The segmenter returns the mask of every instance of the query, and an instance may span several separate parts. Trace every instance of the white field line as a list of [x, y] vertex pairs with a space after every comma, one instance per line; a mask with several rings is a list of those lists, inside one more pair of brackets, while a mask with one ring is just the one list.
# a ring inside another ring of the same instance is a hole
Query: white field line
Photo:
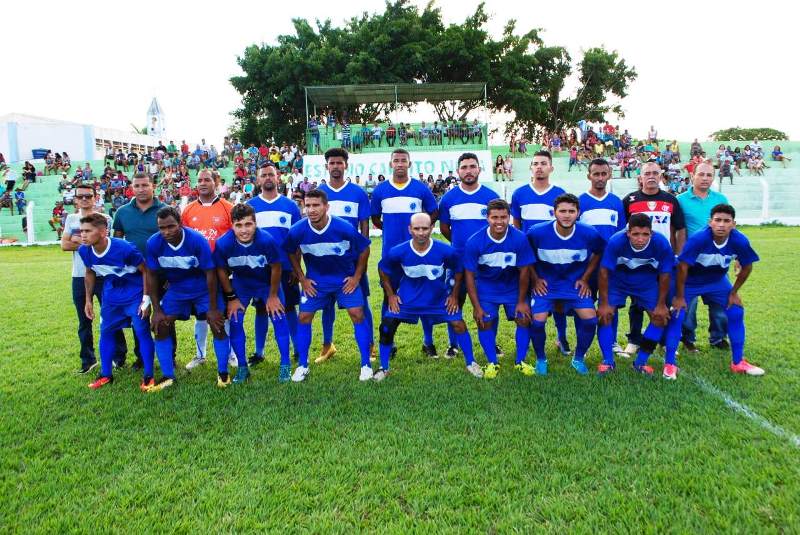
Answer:
[[728, 394], [715, 386], [700, 376], [692, 374], [692, 377], [695, 382], [703, 391], [716, 397], [723, 401], [729, 408], [738, 413], [753, 421], [773, 434], [786, 440], [795, 447], [800, 448], [800, 436], [797, 435], [771, 422], [745, 405], [735, 400]]

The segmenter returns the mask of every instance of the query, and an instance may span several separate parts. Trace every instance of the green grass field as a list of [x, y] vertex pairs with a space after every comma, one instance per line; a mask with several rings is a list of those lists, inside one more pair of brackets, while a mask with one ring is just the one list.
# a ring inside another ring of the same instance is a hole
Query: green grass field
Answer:
[[[513, 328], [503, 324], [500, 339], [507, 353], [496, 381], [478, 380], [464, 372], [463, 361], [426, 361], [420, 354], [420, 327], [401, 326], [395, 373], [384, 383], [359, 384], [355, 344], [347, 316], [339, 314], [336, 330], [337, 358], [323, 365], [313, 366], [306, 384], [278, 385], [275, 341], [269, 342], [269, 361], [256, 368], [251, 384], [223, 390], [216, 388], [213, 356], [206, 367], [189, 375], [181, 370], [176, 388], [146, 396], [137, 389], [139, 377], [129, 369], [119, 372], [113, 385], [95, 393], [85, 387], [90, 378], [78, 375], [76, 325], [69, 287], [69, 255], [53, 247], [0, 249], [0, 282], [5, 297], [0, 335], [0, 495], [0, 532], [308, 532], [510, 532], [700, 532], [787, 533], [800, 531], [800, 338], [800, 293], [796, 279], [800, 232], [790, 228], [746, 228], [761, 258], [743, 292], [748, 330], [747, 357], [768, 370], [762, 379], [729, 374], [729, 354], [705, 349], [698, 355], [678, 357], [682, 372], [676, 383], [636, 376], [625, 362], [612, 377], [578, 377], [555, 351], [549, 329], [550, 376], [526, 378], [513, 372]], [[183, 364], [193, 356], [192, 325], [186, 322], [179, 328], [179, 359]], [[446, 344], [445, 328], [439, 325], [435, 335], [441, 352]], [[377, 277], [373, 276], [373, 309], [378, 311]], [[595, 345], [587, 359], [594, 368], [600, 358]], [[478, 361], [486, 364], [472, 327]], [[620, 333], [624, 333], [628, 315], [622, 314]], [[312, 352], [320, 347], [316, 328]]]

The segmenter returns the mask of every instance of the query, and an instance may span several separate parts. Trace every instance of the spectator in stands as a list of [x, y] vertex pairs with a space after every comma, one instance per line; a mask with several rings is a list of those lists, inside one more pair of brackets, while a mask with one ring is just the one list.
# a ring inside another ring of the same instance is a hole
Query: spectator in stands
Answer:
[[27, 203], [24, 191], [20, 188], [16, 188], [14, 195], [14, 198], [18, 214], [22, 215], [25, 210]]
[[396, 128], [390, 120], [388, 126], [386, 130], [386, 138], [388, 146], [394, 147], [396, 140], [397, 136], [397, 132]]
[[93, 177], [93, 171], [91, 167], [90, 162], [86, 161], [83, 171], [83, 180], [86, 181], [92, 181]]
[[29, 161], [25, 161], [23, 167], [22, 172], [23, 180], [25, 183], [36, 182], [36, 170], [34, 166]]
[[14, 214], [14, 204], [12, 196], [11, 191], [6, 189], [0, 196], [0, 211], [1, 213], [3, 208], [8, 208], [12, 217]]
[[68, 184], [62, 193], [62, 201], [65, 206], [70, 206], [74, 204], [74, 200], [75, 192], [73, 188], [72, 184]]
[[375, 122], [371, 132], [372, 137], [371, 142], [371, 147], [377, 141], [378, 146], [380, 148], [383, 137], [383, 130], [379, 123]]
[[56, 232], [59, 240], [61, 239], [63, 230], [63, 220], [65, 216], [65, 211], [63, 207], [63, 201], [57, 201], [53, 209], [51, 218], [48, 222], [52, 230]]
[[655, 147], [658, 147], [658, 136], [657, 131], [654, 126], [655, 125], [651, 125], [650, 130], [649, 130], [647, 139], [649, 143]]
[[1, 152], [0, 154], [0, 170], [2, 170], [6, 168], [7, 167], [7, 163], [3, 154]]
[[470, 132], [470, 142], [474, 144], [477, 137], [477, 144], [482, 144], [483, 134], [483, 130], [481, 125], [479, 124], [477, 118], [473, 122]]
[[52, 152], [48, 150], [45, 157], [45, 161], [44, 176], [46, 176], [51, 173], [56, 174], [57, 168], [55, 162], [55, 158]]
[[511, 181], [513, 172], [513, 161], [510, 154], [505, 157], [503, 165], [504, 175], [504, 179]]
[[754, 138], [754, 140], [750, 145], [751, 150], [756, 154], [763, 157], [763, 150], [759, 142], [758, 138]]
[[312, 140], [312, 151], [321, 152], [320, 139], [319, 124], [316, 117], [312, 116], [308, 122], [308, 128], [310, 132]]
[[351, 149], [351, 127], [350, 123], [346, 121], [342, 123], [342, 146], [346, 149]]
[[571, 171], [571, 168], [578, 165], [578, 149], [576, 145], [571, 145], [569, 152], [569, 161], [568, 172]]
[[7, 167], [2, 170], [2, 176], [5, 183], [5, 192], [12, 192], [17, 181], [17, 173], [12, 169]]
[[434, 123], [429, 130], [429, 144], [442, 145], [443, 143], [444, 127], [439, 125], [438, 121], [434, 121]]
[[[424, 140], [429, 138], [430, 134], [430, 128], [426, 124], [423, 120], [417, 132], [417, 136], [415, 144], [422, 145], [424, 144]], [[430, 145], [430, 139], [429, 142]]]
[[772, 152], [772, 160], [781, 162], [784, 168], [786, 167], [786, 162], [791, 160], [791, 158], [785, 155], [782, 151], [780, 146], [775, 146]]
[[504, 169], [504, 157], [499, 153], [495, 162], [495, 180], [498, 181], [503, 177], [505, 172]]
[[67, 153], [65, 152], [64, 151], [62, 156], [61, 163], [61, 170], [65, 172], [69, 172], [72, 166], [71, 159]]

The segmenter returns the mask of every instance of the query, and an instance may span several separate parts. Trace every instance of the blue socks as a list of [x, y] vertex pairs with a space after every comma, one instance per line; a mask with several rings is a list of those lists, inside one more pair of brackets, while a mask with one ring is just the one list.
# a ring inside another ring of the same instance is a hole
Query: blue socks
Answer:
[[290, 354], [290, 336], [288, 323], [285, 317], [281, 317], [276, 319], [274, 317], [272, 320], [274, 330], [274, 334], [278, 348], [280, 357], [280, 365], [291, 365]]
[[558, 339], [561, 340], [566, 340], [566, 329], [567, 325], [566, 314], [562, 312], [555, 312], [555, 310], [552, 314], [557, 333]]
[[361, 366], [370, 366], [370, 352], [369, 348], [370, 342], [370, 327], [366, 319], [360, 323], [353, 323], [354, 329], [355, 337], [359, 350], [361, 358]]
[[[244, 329], [244, 311], [238, 311], [236, 317], [229, 322], [230, 340], [230, 344], [237, 358], [238, 367], [247, 367], [246, 352], [246, 337]], [[259, 318], [262, 316], [256, 315], [256, 347], [258, 347], [258, 336]], [[263, 355], [263, 349], [264, 343], [262, 340], [260, 353], [256, 348], [256, 354]], [[216, 353], [216, 340], [215, 342], [215, 355]], [[265, 314], [264, 318], [268, 318]], [[266, 331], [263, 335], [266, 336]]]
[[[268, 314], [256, 314], [254, 331], [255, 354], [259, 356], [263, 356], [267, 336], [268, 332], [269, 318]], [[236, 346], [234, 346], [234, 351], [236, 351]], [[243, 355], [245, 351], [243, 346]]]
[[447, 327], [449, 346], [459, 347], [458, 345], [458, 341], [456, 333], [452, 326], [448, 322]]
[[157, 339], [154, 342], [155, 352], [158, 358], [159, 364], [162, 372], [162, 376], [166, 378], [174, 378], [174, 370], [173, 357], [174, 343], [171, 336], [167, 335], [165, 339], [161, 340]]
[[728, 333], [730, 341], [732, 353], [732, 360], [733, 364], [738, 364], [742, 361], [743, 357], [745, 339], [744, 310], [741, 306], [733, 305], [725, 311], [728, 319]]
[[101, 375], [105, 377], [112, 377], [113, 373], [112, 361], [116, 345], [116, 336], [114, 332], [101, 332], [98, 347], [100, 355], [101, 369]]
[[665, 364], [676, 365], [676, 352], [681, 339], [681, 328], [686, 314], [684, 310], [680, 310], [675, 314], [670, 313], [670, 319], [667, 327], [665, 341]]
[[298, 365], [304, 367], [308, 367], [308, 354], [310, 346], [312, 334], [312, 327], [311, 323], [303, 324], [305, 323], [298, 323], [295, 348], [298, 353], [299, 357]]
[[365, 297], [365, 303], [363, 308], [363, 312], [368, 325], [369, 331], [369, 345], [374, 345], [374, 322], [373, 317], [369, 303]]
[[463, 353], [466, 365], [468, 366], [474, 362], [474, 356], [472, 346], [472, 342], [471, 337], [468, 330], [465, 330], [465, 332], [460, 334], [456, 334], [456, 338], [459, 346]]
[[231, 348], [229, 339], [227, 336], [222, 339], [213, 338], [213, 345], [218, 367], [218, 373], [228, 373], [228, 360]]
[[379, 344], [379, 356], [381, 368], [388, 371], [390, 366], [390, 360], [392, 345], [388, 344]]
[[289, 329], [289, 333], [291, 340], [293, 346], [296, 352], [300, 352], [298, 350], [297, 329], [298, 331], [298, 316], [295, 307], [286, 307], [286, 311], [285, 315], [286, 319]]
[[134, 335], [138, 338], [140, 353], [143, 364], [143, 376], [148, 377], [153, 377], [154, 371], [154, 343], [150, 333], [149, 325], [146, 320], [141, 320], [141, 325], [137, 325], [136, 319], [133, 324]]
[[328, 345], [332, 343], [333, 337], [334, 324], [336, 316], [336, 305], [334, 300], [330, 300], [326, 306], [322, 310], [322, 315], [321, 320], [323, 335], [323, 345]]
[[638, 351], [637, 357], [634, 363], [634, 367], [640, 367], [646, 364], [650, 356], [651, 351], [649, 351], [644, 348], [645, 344], [649, 342], [653, 348], [659, 342], [663, 334], [663, 328], [650, 323], [642, 336], [642, 343]]
[[574, 359], [581, 361], [583, 360], [595, 336], [598, 322], [596, 317], [588, 319], [579, 319], [576, 314], [577, 341]]
[[529, 328], [527, 327], [517, 325], [515, 331], [516, 353], [516, 364], [519, 364], [525, 360], [530, 342], [530, 335]]
[[486, 356], [489, 363], [496, 364], [498, 363], [496, 351], [496, 337], [494, 332], [491, 328], [487, 330], [478, 330], [478, 336], [479, 342]]
[[530, 328], [530, 335], [537, 360], [546, 361], [545, 344], [546, 339], [545, 326], [545, 322], [539, 321], [534, 319], [531, 323]]
[[603, 363], [614, 366], [615, 362], [613, 350], [614, 330], [613, 321], [612, 324], [599, 326], [597, 332], [598, 344], [602, 353]]
[[423, 343], [427, 346], [434, 344], [433, 333], [433, 324], [426, 319], [422, 319], [421, 321], [423, 333]]

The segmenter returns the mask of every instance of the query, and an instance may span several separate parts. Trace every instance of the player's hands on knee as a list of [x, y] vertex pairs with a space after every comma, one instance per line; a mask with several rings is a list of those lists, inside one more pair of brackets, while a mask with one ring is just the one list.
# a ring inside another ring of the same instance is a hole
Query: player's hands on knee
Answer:
[[217, 333], [221, 330], [224, 330], [224, 323], [225, 319], [221, 311], [217, 309], [211, 309], [206, 313], [207, 321], [213, 332]]
[[449, 314], [455, 314], [459, 308], [458, 298], [455, 294], [450, 294], [446, 301], [446, 309]]
[[395, 314], [399, 313], [402, 302], [400, 298], [397, 294], [395, 294], [387, 297], [387, 306], [390, 311]]
[[672, 306], [673, 310], [678, 311], [683, 310], [687, 310], [687, 305], [685, 299], [682, 297], [675, 296], [672, 301]]
[[231, 301], [227, 302], [226, 307], [226, 315], [229, 320], [235, 321], [239, 310], [241, 310], [244, 314], [245, 308], [237, 297]]
[[524, 320], [529, 323], [531, 321], [532, 317], [530, 306], [526, 301], [521, 301], [523, 302], [518, 302], [515, 308], [515, 318]]
[[281, 318], [285, 315], [285, 310], [283, 305], [280, 300], [277, 296], [271, 296], [267, 298], [266, 306], [267, 312], [271, 317], [276, 318]]
[[735, 305], [741, 307], [743, 306], [742, 301], [740, 297], [737, 292], [729, 292], [727, 307], [725, 308], [729, 308]]
[[154, 333], [158, 334], [159, 331], [162, 324], [166, 323], [166, 316], [160, 309], [152, 314], [151, 319], [151, 329]]
[[480, 330], [486, 330], [487, 328], [486, 315], [483, 309], [479, 306], [473, 308], [473, 317], [477, 325]]
[[652, 313], [651, 320], [658, 326], [664, 326], [668, 323], [669, 317], [669, 311], [665, 304], [660, 304], [655, 307]]
[[140, 304], [138, 311], [139, 317], [142, 319], [146, 318], [150, 314], [151, 308], [151, 299], [148, 295], [144, 295]]
[[309, 297], [314, 297], [318, 294], [315, 288], [316, 282], [308, 278], [304, 278], [301, 282], [301, 285], [304, 293]]
[[610, 306], [611, 305], [601, 303], [597, 310], [597, 314], [602, 324], [606, 325], [610, 324], [613, 320], [613, 316], [615, 311], [614, 307]]

